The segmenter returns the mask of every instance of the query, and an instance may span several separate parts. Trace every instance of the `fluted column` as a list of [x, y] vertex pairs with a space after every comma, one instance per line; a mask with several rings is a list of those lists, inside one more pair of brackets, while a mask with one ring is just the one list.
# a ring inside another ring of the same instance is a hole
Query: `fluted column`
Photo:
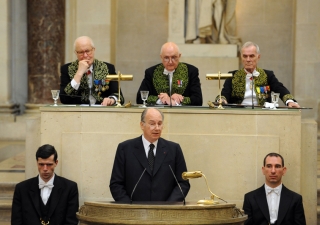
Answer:
[[28, 34], [28, 104], [40, 104], [53, 103], [50, 89], [59, 89], [60, 66], [64, 63], [65, 45], [65, 0], [27, 0]]

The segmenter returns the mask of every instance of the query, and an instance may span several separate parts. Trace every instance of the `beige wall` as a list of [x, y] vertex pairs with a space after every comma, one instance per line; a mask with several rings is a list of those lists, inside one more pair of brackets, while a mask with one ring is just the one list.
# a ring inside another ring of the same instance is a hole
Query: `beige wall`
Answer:
[[74, 53], [73, 44], [75, 39], [80, 36], [89, 36], [93, 39], [96, 49], [96, 58], [105, 61], [110, 62], [111, 58], [111, 51], [110, 47], [111, 43], [111, 0], [67, 0], [66, 3], [66, 55], [65, 59], [67, 63], [76, 59], [76, 55]]
[[[299, 101], [314, 108], [315, 109], [302, 112], [307, 116], [313, 118], [317, 115], [317, 109], [319, 102], [320, 94], [319, 90], [320, 82], [319, 76], [320, 66], [320, 15], [319, 11], [320, 7], [320, 0], [297, 0], [296, 13], [295, 48], [294, 62], [293, 66], [294, 70], [294, 92]], [[320, 119], [318, 114], [318, 123], [319, 125]]]
[[10, 91], [11, 87], [10, 78], [10, 70], [9, 66], [10, 58], [10, 33], [9, 6], [9, 0], [0, 1], [0, 38], [1, 44], [2, 54], [0, 54], [0, 66], [2, 72], [0, 74], [0, 80], [1, 78], [0, 87], [0, 104], [7, 104], [10, 102], [11, 96]]

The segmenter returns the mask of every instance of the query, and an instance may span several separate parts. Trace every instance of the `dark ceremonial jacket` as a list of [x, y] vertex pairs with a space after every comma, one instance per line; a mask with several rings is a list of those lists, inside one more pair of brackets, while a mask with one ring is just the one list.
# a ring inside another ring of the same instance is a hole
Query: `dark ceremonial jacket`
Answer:
[[[48, 203], [50, 204], [48, 216], [50, 217], [50, 225], [78, 225], [78, 220], [76, 217], [76, 212], [78, 212], [79, 204], [79, 197], [77, 185], [75, 182], [71, 181], [59, 176], [55, 175], [54, 182], [54, 186], [50, 195], [50, 200]], [[35, 177], [24, 181], [17, 184], [15, 188], [12, 205], [11, 225], [40, 225], [40, 220], [41, 214], [40, 203], [41, 199], [39, 186], [38, 185], [39, 182], [38, 177]]]
[[[190, 105], [201, 106], [203, 101], [198, 69], [198, 68], [186, 63], [179, 63], [173, 74], [172, 79], [172, 88], [171, 95], [175, 93], [182, 95], [184, 98], [182, 105]], [[158, 94], [162, 93], [166, 93], [170, 96], [169, 89], [169, 82], [168, 75], [163, 74], [164, 68], [163, 64], [159, 64], [145, 70], [145, 76], [143, 80], [137, 93], [136, 102], [141, 105], [143, 101], [141, 100], [140, 90], [149, 91], [149, 95], [147, 101], [148, 104], [155, 104], [158, 98]]]
[[[302, 196], [290, 190], [283, 185], [282, 186], [279, 207], [278, 218], [275, 225], [305, 225], [306, 223], [302, 201]], [[245, 225], [268, 225], [270, 221], [270, 217], [269, 212], [267, 200], [265, 186], [263, 186], [244, 195], [243, 211], [248, 215], [248, 219], [245, 221]]]
[[[255, 91], [258, 104], [262, 106], [266, 102], [271, 102], [271, 92], [280, 93], [280, 98], [284, 103], [290, 99], [295, 101], [293, 96], [290, 93], [286, 87], [284, 87], [282, 83], [278, 81], [278, 80], [272, 71], [257, 68], [256, 70], [261, 74], [257, 77], [254, 77], [254, 91]], [[233, 78], [226, 78], [221, 94], [222, 98], [227, 100], [228, 103], [233, 104], [241, 104], [244, 98], [245, 91], [246, 85], [246, 73], [243, 69], [239, 70], [235, 70], [228, 73], [233, 73]], [[265, 93], [257, 93], [257, 87], [265, 87], [268, 86], [271, 88]], [[219, 96], [215, 99], [218, 100]]]
[[186, 196], [190, 188], [189, 180], [182, 180], [182, 173], [187, 171], [186, 165], [183, 154], [179, 144], [160, 138], [157, 145], [153, 174], [152, 174], [148, 164], [148, 160], [144, 148], [141, 135], [140, 137], [123, 142], [118, 145], [113, 167], [110, 183], [110, 191], [115, 201], [130, 202], [132, 192], [145, 168], [147, 168], [136, 188], [132, 196], [132, 201], [183, 201], [184, 198], [168, 165], [170, 165], [180, 185], [185, 196]]
[[[86, 75], [84, 74], [80, 81], [80, 85], [78, 90], [76, 90], [71, 86], [71, 82], [75, 75], [78, 69], [78, 65], [79, 61], [77, 59], [76, 61], [66, 64], [61, 67], [60, 86], [60, 99], [61, 103], [66, 104], [89, 104], [89, 89]], [[93, 82], [92, 95], [96, 100], [96, 104], [101, 104], [104, 98], [106, 98], [109, 96], [114, 96], [118, 97], [118, 81], [107, 81], [105, 85], [95, 85], [94, 80], [98, 81], [105, 80], [108, 74], [116, 74], [114, 65], [104, 62], [95, 59], [93, 63]], [[121, 91], [121, 104], [123, 104], [124, 100], [123, 96]], [[102, 89], [103, 87], [107, 90]]]

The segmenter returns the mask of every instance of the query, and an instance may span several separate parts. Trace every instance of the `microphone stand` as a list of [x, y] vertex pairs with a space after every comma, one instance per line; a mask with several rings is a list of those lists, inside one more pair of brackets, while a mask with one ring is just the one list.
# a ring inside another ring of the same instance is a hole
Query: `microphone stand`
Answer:
[[90, 97], [92, 93], [92, 83], [89, 78], [88, 76], [88, 80], [89, 92], [89, 107], [91, 107], [91, 104]]
[[251, 76], [252, 82], [252, 87], [251, 85], [252, 95], [252, 109], [254, 109], [254, 105], [253, 92], [254, 86], [254, 82], [253, 71], [252, 73], [252, 78]]
[[172, 78], [170, 74], [168, 74], [169, 82], [169, 92], [170, 104], [170, 108], [172, 108], [172, 104], [171, 95], [171, 80]]

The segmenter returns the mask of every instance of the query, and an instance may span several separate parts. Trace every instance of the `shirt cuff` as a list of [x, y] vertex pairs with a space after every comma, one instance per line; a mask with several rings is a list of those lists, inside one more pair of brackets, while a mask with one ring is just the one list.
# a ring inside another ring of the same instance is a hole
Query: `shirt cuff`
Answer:
[[112, 95], [113, 96], [108, 96], [108, 98], [111, 98], [115, 100], [115, 103], [113, 104], [114, 106], [117, 102], [118, 98], [116, 96]]
[[288, 105], [288, 103], [293, 102], [294, 102], [294, 101], [290, 99], [286, 101], [286, 105]]
[[78, 90], [80, 85], [80, 82], [79, 84], [73, 79], [72, 78], [71, 85], [75, 90]]
[[160, 105], [164, 104], [159, 98], [156, 102], [156, 104]]

